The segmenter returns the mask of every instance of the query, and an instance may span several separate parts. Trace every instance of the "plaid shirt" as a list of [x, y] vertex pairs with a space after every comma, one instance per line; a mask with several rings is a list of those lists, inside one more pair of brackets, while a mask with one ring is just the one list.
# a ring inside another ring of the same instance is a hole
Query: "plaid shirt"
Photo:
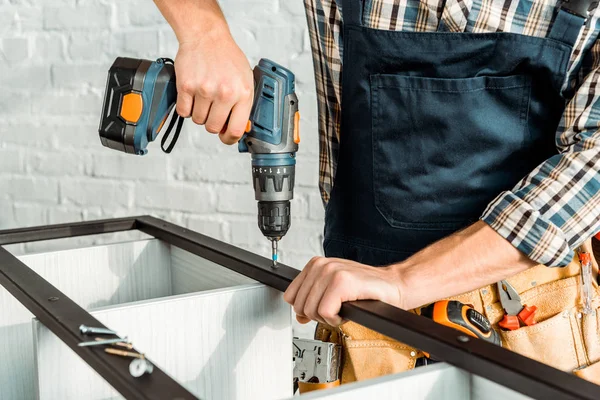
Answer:
[[[571, 261], [575, 247], [600, 229], [600, 90], [596, 89], [600, 76], [600, 43], [597, 39], [600, 31], [600, 12], [594, 12], [580, 32], [569, 63], [567, 77], [562, 90], [567, 105], [554, 137], [559, 153], [546, 161], [525, 177], [512, 190], [501, 193], [488, 205], [481, 218], [516, 247], [537, 262], [551, 266], [563, 266]], [[557, 0], [364, 0], [363, 24], [378, 29], [404, 31], [437, 31], [439, 25], [445, 26], [446, 31], [479, 33], [504, 31], [539, 37], [547, 37], [559, 4]], [[323, 201], [327, 203], [334, 181], [340, 141], [341, 103], [341, 77], [343, 53], [343, 11], [339, 0], [304, 0], [313, 52], [319, 113], [320, 157], [320, 188]]]

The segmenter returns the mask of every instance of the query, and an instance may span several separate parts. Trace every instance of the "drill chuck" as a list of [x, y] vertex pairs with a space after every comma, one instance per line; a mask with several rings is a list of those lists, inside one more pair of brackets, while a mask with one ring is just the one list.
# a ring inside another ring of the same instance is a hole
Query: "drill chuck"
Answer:
[[291, 222], [291, 204], [289, 200], [283, 201], [258, 201], [258, 224], [261, 231], [266, 238], [278, 240], [284, 236], [290, 228]]
[[280, 240], [287, 232], [291, 223], [291, 206], [290, 201], [293, 197], [293, 193], [295, 177], [295, 157], [291, 154], [253, 155], [252, 175], [255, 197], [258, 202], [258, 226], [265, 237]]

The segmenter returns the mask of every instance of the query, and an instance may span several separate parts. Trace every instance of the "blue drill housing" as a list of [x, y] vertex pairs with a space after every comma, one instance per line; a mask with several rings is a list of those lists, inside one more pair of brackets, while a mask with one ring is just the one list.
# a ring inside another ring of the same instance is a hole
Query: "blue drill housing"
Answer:
[[142, 91], [143, 105], [143, 111], [135, 131], [134, 140], [134, 146], [137, 153], [141, 155], [146, 154], [148, 143], [155, 140], [164, 121], [172, 109], [176, 102], [177, 94], [174, 76], [166, 83], [159, 80], [162, 71], [165, 67], [165, 63], [160, 59], [151, 64], [146, 74]]

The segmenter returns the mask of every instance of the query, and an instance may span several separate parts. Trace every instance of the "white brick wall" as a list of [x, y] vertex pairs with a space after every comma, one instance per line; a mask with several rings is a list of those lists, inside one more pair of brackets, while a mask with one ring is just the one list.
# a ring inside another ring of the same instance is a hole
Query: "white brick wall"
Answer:
[[[187, 121], [179, 143], [171, 155], [163, 154], [157, 142], [150, 145], [150, 154], [144, 157], [122, 154], [102, 147], [98, 138], [97, 128], [107, 70], [116, 56], [155, 58], [161, 56], [175, 57], [177, 49], [176, 39], [151, 0], [120, 1], [116, 0], [0, 0], [0, 229], [149, 213], [267, 256], [271, 249], [256, 227], [256, 206], [250, 182], [250, 157], [222, 144], [216, 137]], [[298, 156], [296, 197], [293, 203], [293, 221], [291, 231], [281, 244], [281, 261], [300, 269], [310, 257], [321, 252], [323, 209], [317, 190], [318, 147], [316, 101], [309, 42], [302, 2], [297, 0], [220, 0], [233, 34], [253, 66], [262, 57], [270, 58], [291, 68], [297, 74], [297, 90], [300, 101], [302, 136], [301, 150]], [[23, 246], [16, 251], [30, 251], [36, 247]]]

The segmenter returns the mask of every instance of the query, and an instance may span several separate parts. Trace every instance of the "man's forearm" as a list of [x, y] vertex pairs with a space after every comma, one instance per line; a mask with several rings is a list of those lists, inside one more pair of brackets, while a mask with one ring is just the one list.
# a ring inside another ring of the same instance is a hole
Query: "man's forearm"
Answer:
[[217, 0], [154, 0], [156, 5], [173, 30], [180, 44], [208, 37], [213, 32], [219, 35], [228, 30], [225, 18], [218, 4]]
[[529, 268], [536, 264], [497, 233], [485, 223], [480, 221], [469, 227], [427, 247], [402, 263], [388, 267], [396, 273], [403, 308], [410, 309], [441, 299], [457, 295], [477, 289], [504, 279]]

